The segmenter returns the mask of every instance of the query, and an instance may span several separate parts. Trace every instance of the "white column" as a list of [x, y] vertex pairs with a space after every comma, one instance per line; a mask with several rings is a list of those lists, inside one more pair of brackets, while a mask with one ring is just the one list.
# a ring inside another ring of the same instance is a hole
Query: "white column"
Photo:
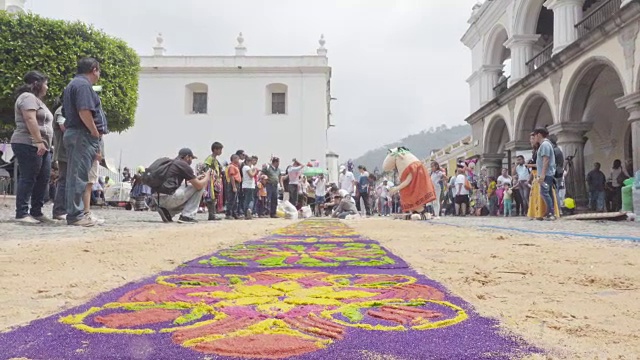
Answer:
[[497, 178], [501, 173], [503, 167], [503, 163], [505, 156], [504, 154], [483, 154], [481, 158], [481, 166], [487, 169], [487, 176], [492, 176]]
[[480, 90], [480, 102], [482, 106], [495, 98], [495, 93], [493, 88], [497, 86], [499, 75], [503, 68], [503, 65], [485, 65], [481, 67], [480, 72], [481, 76], [480, 80], [481, 84]]
[[616, 105], [620, 108], [624, 108], [628, 111], [629, 115], [628, 121], [631, 122], [632, 158], [633, 156], [633, 170], [636, 171], [640, 170], [640, 91], [620, 98], [616, 100]]
[[585, 0], [547, 0], [544, 4], [545, 7], [554, 12], [554, 44], [553, 53], [554, 55], [562, 50], [577, 40], [578, 36], [577, 30], [575, 26], [582, 18], [583, 12], [582, 8]]
[[509, 80], [509, 86], [513, 85], [523, 78], [529, 73], [526, 64], [533, 56], [533, 47], [541, 35], [514, 35], [503, 44], [507, 48], [511, 50], [511, 76]]

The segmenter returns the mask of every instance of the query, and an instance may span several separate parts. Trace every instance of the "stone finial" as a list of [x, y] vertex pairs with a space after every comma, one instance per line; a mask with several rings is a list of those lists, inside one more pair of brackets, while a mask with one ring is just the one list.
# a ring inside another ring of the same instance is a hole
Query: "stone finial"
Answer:
[[324, 36], [324, 34], [321, 34], [321, 36], [318, 42], [320, 46], [317, 50], [317, 55], [320, 56], [326, 56], [327, 54], [327, 50], [325, 47], [326, 42]]
[[2, 1], [0, 6], [0, 10], [5, 10], [9, 13], [25, 13], [25, 8], [26, 0], [5, 0], [7, 1]]
[[237, 42], [238, 42], [237, 46], [235, 48], [236, 56], [245, 56], [247, 51], [246, 47], [244, 45], [244, 38], [242, 32], [240, 32], [237, 38]]
[[154, 56], [163, 56], [166, 50], [164, 47], [163, 43], [164, 41], [162, 33], [158, 33], [158, 34], [156, 38], [156, 43], [154, 47], [153, 46], [154, 52]]

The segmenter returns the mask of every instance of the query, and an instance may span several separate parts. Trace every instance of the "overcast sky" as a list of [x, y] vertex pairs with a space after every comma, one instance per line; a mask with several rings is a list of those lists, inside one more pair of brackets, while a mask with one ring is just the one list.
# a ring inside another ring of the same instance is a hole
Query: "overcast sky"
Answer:
[[471, 73], [471, 52], [459, 41], [467, 28], [472, 6], [477, 0], [454, 0], [440, 1], [418, 0], [171, 0], [142, 1], [138, 0], [27, 0], [27, 9], [46, 17], [83, 21], [125, 40], [141, 55], [151, 55], [157, 32], [163, 32], [168, 55], [233, 55], [238, 32], [243, 32], [249, 55], [296, 55], [315, 54], [320, 34], [325, 33], [329, 62], [333, 69], [332, 95], [339, 99], [332, 104], [334, 128], [329, 131], [330, 147], [344, 159], [356, 157], [364, 152], [433, 126], [462, 124], [469, 111], [469, 89], [465, 80]]

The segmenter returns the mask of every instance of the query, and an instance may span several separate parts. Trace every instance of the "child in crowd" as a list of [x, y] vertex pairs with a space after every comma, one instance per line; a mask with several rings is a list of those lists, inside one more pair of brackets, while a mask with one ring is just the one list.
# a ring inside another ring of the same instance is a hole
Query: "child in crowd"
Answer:
[[260, 179], [257, 183], [258, 195], [258, 202], [257, 213], [259, 217], [265, 217], [268, 215], [266, 210], [267, 192], [266, 187], [268, 179], [268, 175], [260, 175]]
[[497, 215], [498, 205], [498, 198], [496, 193], [497, 187], [497, 185], [495, 177], [490, 176], [488, 179], [487, 196], [489, 203], [489, 212], [491, 216]]
[[238, 192], [241, 187], [241, 182], [242, 180], [239, 167], [240, 165], [240, 157], [234, 153], [230, 158], [231, 162], [228, 167], [227, 172], [227, 180], [230, 185], [229, 199], [227, 203], [226, 218], [229, 219], [239, 219], [238, 208]]
[[512, 209], [513, 201], [512, 203], [513, 195], [513, 191], [510, 187], [509, 183], [504, 183], [503, 186], [503, 197], [504, 217], [508, 217], [512, 216]]

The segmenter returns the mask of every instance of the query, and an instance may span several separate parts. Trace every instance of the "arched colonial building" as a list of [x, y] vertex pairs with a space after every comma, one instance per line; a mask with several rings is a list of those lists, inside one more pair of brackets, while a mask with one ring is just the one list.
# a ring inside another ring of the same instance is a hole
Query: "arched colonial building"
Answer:
[[461, 41], [472, 50], [472, 74], [468, 80], [471, 92], [471, 114], [466, 120], [473, 127], [473, 136], [477, 141], [475, 151], [482, 155], [482, 163], [494, 174], [512, 162], [516, 152], [530, 150], [529, 135], [534, 128], [545, 126], [556, 136], [565, 156], [573, 156], [575, 196], [578, 200], [585, 200], [585, 173], [591, 169], [594, 162], [600, 162], [606, 174], [614, 159], [631, 160], [635, 171], [640, 170], [640, 52], [636, 49], [640, 47], [640, 0], [492, 0], [474, 6], [469, 28]]

